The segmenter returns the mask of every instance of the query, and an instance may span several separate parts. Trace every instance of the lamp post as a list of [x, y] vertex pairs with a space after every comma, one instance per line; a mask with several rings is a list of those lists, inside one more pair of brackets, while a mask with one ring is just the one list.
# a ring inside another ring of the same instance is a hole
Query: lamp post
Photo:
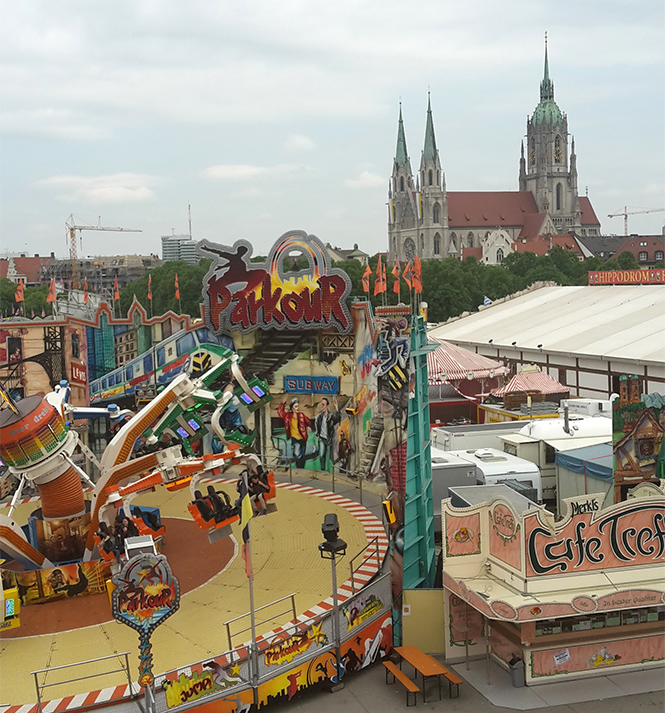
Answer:
[[339, 529], [338, 517], [334, 514], [326, 514], [322, 526], [322, 533], [326, 540], [319, 545], [320, 557], [331, 560], [333, 596], [333, 625], [332, 629], [336, 653], [336, 681], [332, 681], [331, 692], [336, 692], [344, 688], [344, 683], [341, 682], [342, 673], [341, 646], [341, 637], [339, 625], [339, 613], [337, 591], [336, 562], [336, 555], [345, 555], [347, 543], [338, 537]]

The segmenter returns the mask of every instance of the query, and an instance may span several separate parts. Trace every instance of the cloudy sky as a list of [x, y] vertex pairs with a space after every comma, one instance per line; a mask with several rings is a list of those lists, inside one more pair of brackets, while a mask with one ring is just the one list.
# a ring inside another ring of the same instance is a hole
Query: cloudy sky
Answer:
[[[665, 208], [664, 86], [664, 6], [662, 0], [558, 0], [479, 0], [475, 2], [372, 0], [245, 0], [137, 0], [102, 3], [85, 0], [0, 0], [1, 102], [0, 249], [66, 256], [65, 222], [71, 213], [81, 223], [141, 228], [142, 233], [84, 232], [83, 254], [160, 252], [160, 235], [187, 233], [187, 207], [191, 204], [193, 237], [225, 242], [247, 237], [263, 253], [285, 230], [303, 229], [344, 248], [357, 243], [369, 253], [386, 248], [386, 191], [395, 149], [398, 109], [401, 98], [411, 162], [417, 168], [423, 141], [428, 87], [431, 93], [438, 144], [449, 190], [516, 190], [520, 144], [528, 115], [538, 102], [543, 66], [543, 35], [547, 31], [555, 97], [576, 139], [580, 192], [587, 190], [606, 233], [623, 233], [623, 220], [606, 216], [622, 210]], [[665, 212], [630, 216], [630, 232], [661, 233]]]

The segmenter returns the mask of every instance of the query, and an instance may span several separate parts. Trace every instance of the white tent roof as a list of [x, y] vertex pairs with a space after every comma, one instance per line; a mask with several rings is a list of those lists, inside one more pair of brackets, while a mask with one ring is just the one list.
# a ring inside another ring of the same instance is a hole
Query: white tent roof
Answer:
[[430, 331], [429, 336], [466, 346], [491, 343], [492, 347], [512, 348], [552, 352], [657, 363], [661, 365], [665, 351], [665, 285], [645, 285], [625, 286], [613, 285], [609, 286], [558, 286], [542, 287], [511, 298], [496, 302], [476, 313], [452, 320]]

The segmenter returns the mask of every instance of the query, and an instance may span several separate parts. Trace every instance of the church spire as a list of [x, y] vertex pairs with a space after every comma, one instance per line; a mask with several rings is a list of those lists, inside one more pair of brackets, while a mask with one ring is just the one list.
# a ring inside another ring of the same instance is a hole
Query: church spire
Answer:
[[402, 107], [400, 101], [398, 132], [395, 162], [398, 167], [406, 167], [408, 163], [408, 155], [402, 115]]
[[423, 153], [423, 157], [424, 161], [435, 160], [437, 155], [437, 151], [431, 105], [430, 96], [430, 92], [428, 92], [428, 102], [425, 139]]
[[554, 100], [554, 85], [549, 75], [548, 49], [547, 38], [547, 33], [545, 33], [545, 50], [544, 71], [544, 75], [540, 85], [540, 98], [541, 102], [549, 100]]

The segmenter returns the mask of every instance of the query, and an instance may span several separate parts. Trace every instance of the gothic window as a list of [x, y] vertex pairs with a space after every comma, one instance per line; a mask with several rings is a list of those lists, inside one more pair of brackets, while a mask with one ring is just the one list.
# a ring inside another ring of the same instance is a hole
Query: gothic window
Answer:
[[425, 248], [425, 243], [424, 234], [420, 234], [420, 254], [424, 256]]
[[433, 209], [433, 222], [437, 224], [440, 223], [440, 214], [441, 208], [439, 203], [438, 202], [434, 204]]
[[400, 191], [404, 192], [404, 177], [400, 177]]
[[[433, 251], [435, 255], [439, 255], [440, 253], [440, 245], [441, 239], [439, 233], [436, 233], [433, 239]], [[662, 252], [661, 254], [661, 260], [662, 258]]]
[[535, 165], [536, 160], [535, 159], [536, 148], [535, 143], [535, 138], [532, 137], [530, 141], [529, 152], [529, 165], [531, 166]]
[[404, 240], [404, 252], [405, 256], [408, 261], [412, 261], [415, 256], [416, 252], [416, 247], [414, 242], [412, 238], [409, 237]]
[[496, 257], [496, 261], [497, 263], [501, 263], [503, 261], [504, 257], [504, 252], [502, 248], [498, 248], [497, 250]]
[[430, 169], [428, 173], [428, 185], [430, 185], [430, 187], [433, 183], [433, 173], [431, 169]]
[[451, 241], [451, 243], [454, 249], [457, 249], [457, 237], [455, 232], [453, 232], [450, 237]]
[[558, 183], [556, 187], [556, 198], [555, 202], [556, 208], [554, 208], [558, 211], [562, 210], [562, 187], [561, 183]]
[[474, 244], [474, 237], [473, 232], [469, 232], [467, 236], [467, 245], [469, 248], [473, 248]]

